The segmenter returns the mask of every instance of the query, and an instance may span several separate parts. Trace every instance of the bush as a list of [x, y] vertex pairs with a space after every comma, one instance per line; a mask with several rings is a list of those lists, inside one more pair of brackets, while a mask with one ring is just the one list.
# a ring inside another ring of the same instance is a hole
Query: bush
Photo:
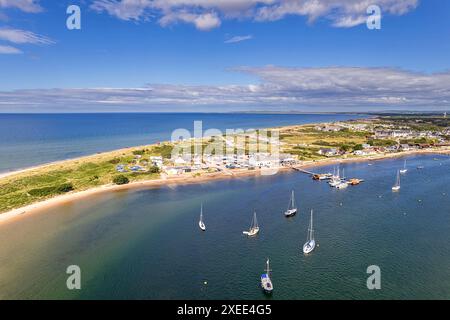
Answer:
[[153, 167], [150, 167], [149, 172], [152, 173], [159, 173], [160, 171], [159, 167], [155, 166], [151, 166]]
[[66, 193], [74, 190], [73, 184], [69, 183], [64, 183], [64, 184], [57, 186], [53, 186], [40, 188], [32, 189], [28, 191], [28, 194], [35, 197], [42, 197], [64, 193]]
[[113, 183], [114, 183], [118, 185], [128, 184], [129, 183], [129, 179], [126, 176], [122, 175], [118, 175], [113, 178]]
[[66, 193], [74, 190], [74, 188], [72, 184], [73, 183], [66, 183], [64, 184], [63, 184], [58, 187], [57, 188], [57, 192], [60, 193]]
[[143, 155], [145, 154], [145, 150], [135, 150], [131, 152], [134, 154], [132, 155]]
[[55, 187], [45, 187], [41, 188], [38, 188], [30, 190], [28, 192], [29, 195], [37, 197], [42, 197], [52, 195], [56, 193]]
[[119, 164], [120, 163], [120, 159], [119, 158], [116, 158], [109, 160], [109, 163], [114, 164]]

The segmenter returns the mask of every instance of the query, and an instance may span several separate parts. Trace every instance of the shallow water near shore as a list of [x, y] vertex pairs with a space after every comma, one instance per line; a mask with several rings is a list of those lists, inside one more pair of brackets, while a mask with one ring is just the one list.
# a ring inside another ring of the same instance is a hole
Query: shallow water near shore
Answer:
[[[247, 177], [189, 185], [107, 193], [67, 204], [0, 226], [0, 299], [23, 298], [132, 299], [267, 299], [259, 287], [259, 277], [265, 266], [265, 258], [270, 257], [275, 291], [270, 299], [450, 299], [450, 189], [447, 176], [450, 169], [450, 158], [444, 155], [426, 156], [408, 156], [409, 171], [402, 178], [402, 188], [397, 194], [391, 191], [397, 169], [403, 166], [403, 158], [378, 161], [369, 166], [367, 162], [343, 164], [346, 176], [366, 179], [361, 185], [337, 190], [302, 173], [288, 172], [271, 176]], [[317, 249], [308, 256], [302, 255], [301, 246], [305, 243], [310, 208], [314, 208]], [[80, 265], [82, 274], [82, 290], [69, 291], [66, 287], [66, 268], [70, 265]], [[378, 265], [381, 269], [381, 290], [368, 290], [366, 286], [368, 265]], [[256, 238], [246, 238], [241, 232], [250, 225], [253, 208], [257, 211], [261, 232]], [[300, 212], [289, 220], [282, 215], [288, 204], [291, 189], [295, 190]], [[204, 202], [204, 214], [207, 231], [202, 233], [197, 226], [200, 202]], [[333, 167], [320, 167], [313, 171], [330, 172]]]

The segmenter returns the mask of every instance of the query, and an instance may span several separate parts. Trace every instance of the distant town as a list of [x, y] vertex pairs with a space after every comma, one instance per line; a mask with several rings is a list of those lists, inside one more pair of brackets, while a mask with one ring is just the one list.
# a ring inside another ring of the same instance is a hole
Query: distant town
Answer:
[[[273, 129], [279, 132], [279, 152], [275, 154], [268, 152], [249, 152], [249, 146], [237, 143], [238, 137], [226, 139], [225, 146], [234, 148], [235, 152], [217, 155], [203, 151], [202, 154], [191, 154], [174, 157], [171, 152], [164, 155], [151, 155], [144, 157], [148, 150], [135, 151], [135, 155], [131, 162], [118, 164], [116, 168], [118, 172], [144, 172], [150, 170], [157, 171], [168, 177], [203, 172], [222, 171], [228, 173], [240, 169], [252, 170], [297, 165], [308, 163], [323, 159], [343, 158], [343, 159], [383, 155], [424, 149], [435, 150], [441, 148], [450, 147], [450, 121], [445, 114], [439, 117], [433, 116], [407, 116], [379, 117], [360, 120], [353, 120], [342, 122], [325, 123], [316, 125], [301, 125]], [[172, 150], [177, 143], [162, 143], [160, 147]], [[187, 141], [179, 141], [180, 145]]]

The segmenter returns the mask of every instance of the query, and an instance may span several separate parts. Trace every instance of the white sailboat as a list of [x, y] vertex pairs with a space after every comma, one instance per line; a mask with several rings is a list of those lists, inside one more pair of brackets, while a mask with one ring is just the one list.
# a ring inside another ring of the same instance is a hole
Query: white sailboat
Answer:
[[203, 231], [207, 230], [206, 229], [206, 227], [203, 220], [203, 204], [201, 204], [200, 218], [198, 224], [199, 224], [199, 228]]
[[398, 170], [397, 172], [397, 176], [395, 185], [392, 187], [392, 191], [399, 191], [400, 189], [400, 174]]
[[331, 187], [335, 187], [339, 184], [341, 183], [340, 173], [340, 169], [338, 166], [337, 170], [337, 174], [333, 173], [333, 175], [329, 182], [329, 184]]
[[406, 158], [404, 161], [404, 165], [403, 169], [400, 170], [400, 173], [403, 174], [404, 174], [408, 171], [406, 167]]
[[306, 254], [308, 254], [314, 250], [315, 246], [316, 242], [315, 244], [313, 225], [313, 211], [311, 208], [311, 213], [310, 222], [308, 230], [308, 234], [307, 241], [303, 246], [303, 252]]
[[295, 205], [295, 203], [294, 190], [292, 190], [291, 196], [287, 210], [284, 213], [285, 216], [288, 217], [295, 215], [297, 212], [297, 208]]
[[256, 216], [256, 212], [255, 210], [253, 217], [252, 223], [249, 230], [247, 231], [243, 231], [243, 235], [244, 234], [248, 236], [255, 236], [259, 231], [259, 227]]
[[271, 282], [270, 274], [269, 257], [266, 262], [266, 273], [263, 273], [261, 276], [261, 286], [266, 293], [272, 293], [273, 289], [272, 280]]

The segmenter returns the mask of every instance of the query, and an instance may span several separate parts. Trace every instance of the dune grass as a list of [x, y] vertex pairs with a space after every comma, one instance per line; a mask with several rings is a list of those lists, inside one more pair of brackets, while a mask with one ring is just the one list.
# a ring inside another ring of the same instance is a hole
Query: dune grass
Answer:
[[[65, 161], [36, 168], [12, 175], [4, 177], [0, 179], [0, 212], [4, 212], [13, 209], [18, 208], [62, 194], [73, 191], [80, 191], [112, 183], [115, 176], [119, 174], [116, 170], [117, 164], [132, 164], [137, 161], [136, 157], [136, 151], [140, 150], [144, 152], [137, 152], [142, 158], [139, 160], [148, 160], [149, 155], [161, 155], [162, 151], [166, 157], [171, 147], [166, 145], [158, 145], [125, 149], [93, 155], [77, 159]], [[160, 178], [160, 173], [142, 172], [126, 172], [121, 174], [125, 175], [131, 182], [142, 180], [150, 180]]]

